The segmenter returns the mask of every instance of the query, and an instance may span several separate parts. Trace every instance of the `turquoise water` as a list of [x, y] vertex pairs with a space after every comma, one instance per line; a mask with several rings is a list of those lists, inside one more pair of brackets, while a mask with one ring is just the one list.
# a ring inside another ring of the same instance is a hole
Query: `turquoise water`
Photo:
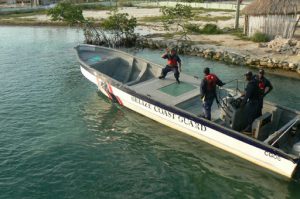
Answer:
[[[31, 27], [0, 27], [0, 176], [0, 198], [92, 198], [250, 198], [300, 198], [300, 183], [296, 181], [287, 181], [281, 177], [200, 141], [163, 126], [124, 108], [110, 102], [97, 92], [97, 88], [81, 75], [73, 47], [82, 42], [82, 34], [75, 29]], [[269, 100], [299, 110], [299, 81], [273, 76], [269, 76], [276, 89], [268, 96]], [[199, 59], [194, 57], [182, 56], [183, 68], [187, 73], [201, 75], [204, 66], [210, 66], [225, 81], [237, 78], [247, 70], [241, 67], [228, 66]], [[157, 59], [162, 52], [145, 50], [141, 52], [136, 52], [137, 55], [163, 64], [165, 60]]]

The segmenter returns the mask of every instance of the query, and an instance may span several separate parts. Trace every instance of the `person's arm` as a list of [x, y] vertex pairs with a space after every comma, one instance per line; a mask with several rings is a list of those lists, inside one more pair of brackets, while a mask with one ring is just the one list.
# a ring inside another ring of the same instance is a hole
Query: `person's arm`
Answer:
[[206, 90], [206, 82], [204, 78], [201, 82], [200, 87], [200, 97], [203, 101], [205, 96]]
[[248, 83], [247, 88], [246, 86], [246, 91], [244, 97], [242, 101], [241, 106], [244, 106], [247, 102], [254, 90], [254, 88], [252, 84]]
[[222, 86], [224, 86], [226, 84], [224, 83], [217, 77], [217, 79], [216, 84], [221, 87]]
[[274, 88], [273, 87], [270, 81], [266, 79], [266, 86], [264, 92], [264, 96], [265, 96], [270, 92], [272, 92], [270, 91]]
[[167, 48], [165, 53], [161, 56], [161, 58], [166, 59], [168, 58], [169, 50], [168, 48]]
[[181, 61], [179, 57], [178, 58], [178, 62], [177, 60], [178, 63], [178, 67], [180, 73], [181, 71]]

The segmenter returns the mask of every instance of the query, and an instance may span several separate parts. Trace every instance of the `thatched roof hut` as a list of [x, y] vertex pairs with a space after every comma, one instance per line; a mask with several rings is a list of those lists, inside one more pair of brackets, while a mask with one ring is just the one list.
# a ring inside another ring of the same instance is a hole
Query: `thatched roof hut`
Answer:
[[242, 12], [243, 14], [248, 15], [256, 16], [261, 15], [286, 15], [295, 14], [300, 11], [300, 0], [255, 0], [250, 4], [243, 9]]
[[296, 27], [299, 20], [300, 6], [300, 0], [255, 0], [243, 9], [242, 13], [246, 15], [245, 20], [245, 32], [248, 36], [252, 36], [256, 32], [261, 32], [266, 34], [270, 36], [271, 38], [277, 35], [287, 38], [289, 38], [293, 36]]

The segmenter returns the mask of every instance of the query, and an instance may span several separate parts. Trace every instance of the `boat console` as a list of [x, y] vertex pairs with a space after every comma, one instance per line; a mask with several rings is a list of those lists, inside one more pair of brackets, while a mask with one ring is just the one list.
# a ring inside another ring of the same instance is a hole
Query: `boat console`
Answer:
[[[221, 114], [221, 118], [225, 121], [225, 125], [230, 128], [239, 132], [246, 128], [248, 124], [248, 117], [250, 110], [252, 107], [248, 104], [244, 105], [246, 106], [241, 107], [242, 100], [243, 98], [239, 95], [232, 96], [229, 94], [228, 96], [222, 99], [221, 106], [222, 107]], [[252, 129], [251, 136], [259, 140], [263, 140], [267, 138], [271, 129], [272, 114], [268, 112], [266, 112], [261, 116], [257, 118], [256, 118], [252, 124]]]
[[221, 119], [225, 120], [225, 125], [228, 127], [232, 128], [233, 130], [240, 131], [244, 129], [246, 127], [247, 123], [247, 111], [248, 113], [250, 107], [246, 106], [241, 108], [241, 104], [242, 100], [241, 95], [237, 95], [233, 96], [229, 94], [229, 95], [221, 100], [221, 108], [222, 106], [221, 115]]

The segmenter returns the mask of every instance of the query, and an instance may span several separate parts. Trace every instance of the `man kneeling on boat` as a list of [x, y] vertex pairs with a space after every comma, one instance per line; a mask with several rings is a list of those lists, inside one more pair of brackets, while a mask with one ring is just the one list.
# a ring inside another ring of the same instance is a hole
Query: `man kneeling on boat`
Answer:
[[203, 109], [203, 115], [206, 119], [211, 120], [211, 109], [214, 99], [218, 100], [217, 99], [216, 90], [216, 85], [221, 86], [226, 85], [214, 74], [210, 73], [210, 70], [207, 66], [203, 71], [205, 76], [201, 82], [200, 89], [200, 96], [202, 100], [203, 104], [202, 103]]
[[161, 76], [160, 74], [159, 79], [164, 79], [166, 76], [168, 72], [173, 71], [174, 73], [175, 78], [178, 84], [180, 83], [179, 79], [179, 75], [181, 71], [181, 60], [179, 56], [177, 54], [176, 49], [172, 48], [171, 51], [171, 53], [167, 47], [166, 53], [162, 55], [162, 58], [168, 60], [167, 63], [166, 67], [162, 69]]

